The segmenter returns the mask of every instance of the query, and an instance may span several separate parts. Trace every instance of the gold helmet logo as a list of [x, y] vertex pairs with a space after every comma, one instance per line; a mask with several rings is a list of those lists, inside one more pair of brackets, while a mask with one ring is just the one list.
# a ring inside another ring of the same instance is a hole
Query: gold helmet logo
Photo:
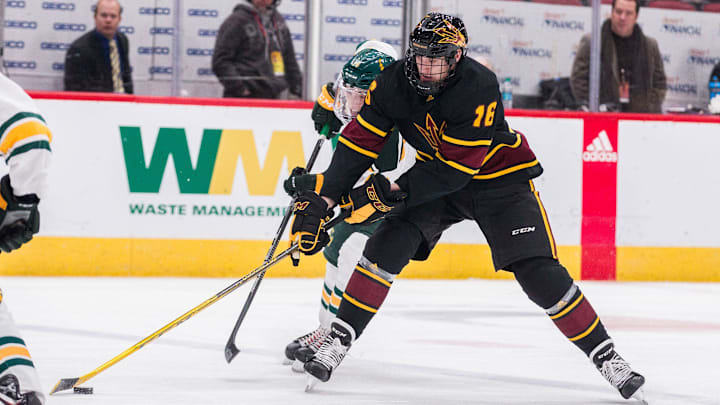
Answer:
[[461, 48], [465, 48], [467, 44], [467, 41], [465, 37], [459, 29], [446, 20], [444, 20], [445, 26], [436, 28], [432, 31], [434, 32], [442, 38], [437, 42], [443, 44], [452, 44], [457, 46]]

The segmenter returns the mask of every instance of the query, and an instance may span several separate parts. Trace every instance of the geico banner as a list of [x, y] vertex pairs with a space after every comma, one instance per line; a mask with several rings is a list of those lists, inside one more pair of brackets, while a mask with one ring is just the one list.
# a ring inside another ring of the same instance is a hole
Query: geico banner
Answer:
[[[269, 109], [100, 102], [39, 100], [39, 104], [54, 134], [54, 159], [49, 196], [43, 204], [43, 235], [84, 237], [267, 240], [272, 239], [289, 201], [282, 188], [282, 182], [294, 166], [304, 166], [317, 137], [306, 109]], [[330, 148], [328, 144], [315, 165], [320, 169], [327, 165]]]

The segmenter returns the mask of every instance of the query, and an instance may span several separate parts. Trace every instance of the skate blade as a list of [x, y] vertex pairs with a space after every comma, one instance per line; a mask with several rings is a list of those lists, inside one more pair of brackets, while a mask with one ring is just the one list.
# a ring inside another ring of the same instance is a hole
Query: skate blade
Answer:
[[308, 374], [305, 390], [306, 393], [311, 392], [316, 385], [320, 382], [320, 380], [313, 376]]
[[299, 360], [296, 359], [292, 364], [291, 368], [293, 372], [299, 373], [303, 373], [305, 372], [304, 367], [304, 363], [303, 363]]
[[631, 397], [631, 398], [636, 400], [640, 404], [644, 405], [648, 405], [648, 403], [646, 399], [645, 398], [644, 392], [642, 388], [639, 388]]

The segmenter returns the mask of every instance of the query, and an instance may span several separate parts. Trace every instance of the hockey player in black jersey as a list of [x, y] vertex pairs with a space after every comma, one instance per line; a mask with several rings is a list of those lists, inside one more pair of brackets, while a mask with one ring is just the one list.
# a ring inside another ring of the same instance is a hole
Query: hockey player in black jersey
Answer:
[[[307, 254], [317, 253], [327, 239], [324, 228], [336, 203], [351, 211], [352, 222], [386, 218], [368, 241], [346, 289], [330, 332], [314, 357], [305, 364], [305, 370], [316, 379], [326, 381], [381, 306], [396, 276], [412, 260], [426, 260], [445, 229], [463, 220], [475, 221], [488, 241], [495, 269], [511, 272], [529, 298], [543, 309], [563, 334], [588, 356], [601, 373], [624, 397], [641, 399], [644, 380], [614, 349], [614, 345], [594, 309], [557, 258], [556, 247], [546, 213], [532, 180], [542, 174], [542, 168], [523, 135], [510, 129], [506, 123], [496, 75], [465, 55], [468, 37], [463, 22], [457, 17], [431, 12], [412, 31], [405, 59], [388, 66], [370, 86], [360, 113], [342, 132], [330, 165], [324, 173], [320, 193], [305, 192], [296, 201], [292, 234], [299, 235], [300, 250]], [[360, 188], [351, 189], [354, 181], [376, 158], [392, 126], [399, 128], [404, 139], [417, 150], [416, 164], [393, 183], [376, 174]]]

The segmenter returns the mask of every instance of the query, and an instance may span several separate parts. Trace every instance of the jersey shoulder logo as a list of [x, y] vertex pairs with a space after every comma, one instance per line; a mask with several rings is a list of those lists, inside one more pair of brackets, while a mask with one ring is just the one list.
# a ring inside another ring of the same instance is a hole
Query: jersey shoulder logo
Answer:
[[590, 162], [617, 162], [617, 152], [615, 152], [607, 134], [605, 130], [602, 130], [585, 149], [583, 153], [583, 161]]

